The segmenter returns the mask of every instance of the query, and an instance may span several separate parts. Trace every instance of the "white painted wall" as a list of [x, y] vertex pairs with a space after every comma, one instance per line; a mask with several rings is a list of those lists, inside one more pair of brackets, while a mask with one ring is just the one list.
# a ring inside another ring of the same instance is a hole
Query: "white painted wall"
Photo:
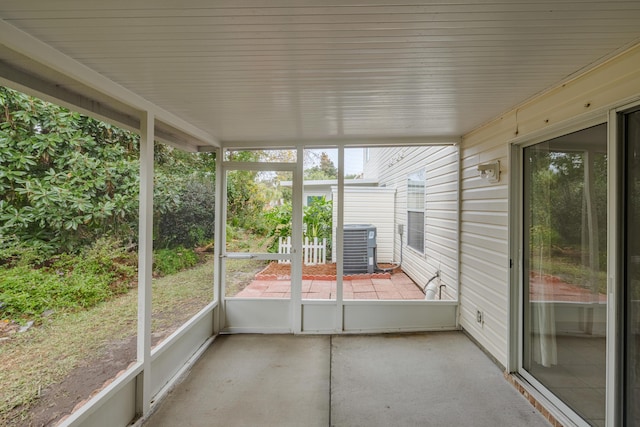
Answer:
[[[507, 366], [509, 337], [509, 287], [517, 287], [520, 283], [510, 283], [509, 254], [509, 181], [510, 177], [509, 150], [514, 139], [541, 138], [556, 136], [569, 121], [601, 117], [606, 120], [607, 109], [625, 104], [634, 99], [640, 98], [640, 44], [587, 73], [542, 94], [464, 136], [461, 146], [461, 182], [460, 325], [465, 329], [502, 364]], [[500, 182], [491, 185], [478, 177], [477, 165], [500, 159], [502, 173]], [[476, 323], [476, 309], [484, 312], [484, 324]]]
[[[404, 224], [402, 256], [403, 260], [402, 269], [421, 286], [425, 286], [428, 280], [439, 270], [441, 274], [440, 283], [445, 285], [442, 294], [442, 299], [457, 300], [458, 280], [457, 276], [458, 266], [458, 146], [431, 146], [429, 147], [370, 148], [370, 160], [364, 164], [364, 178], [369, 179], [377, 179], [380, 186], [396, 189], [395, 206], [395, 224]], [[407, 175], [424, 168], [426, 175], [425, 204], [425, 252], [421, 253], [407, 246], [407, 212]], [[400, 260], [400, 238], [394, 225], [394, 260]]]

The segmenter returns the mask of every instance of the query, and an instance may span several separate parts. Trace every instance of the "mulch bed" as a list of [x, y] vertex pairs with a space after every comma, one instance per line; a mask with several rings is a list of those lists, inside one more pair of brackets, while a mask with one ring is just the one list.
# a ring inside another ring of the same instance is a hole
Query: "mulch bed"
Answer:
[[[303, 265], [302, 280], [336, 280], [336, 263], [326, 263], [328, 264], [308, 265]], [[272, 262], [255, 276], [255, 280], [290, 280], [291, 274], [291, 264]], [[395, 267], [390, 264], [378, 264], [379, 268], [384, 269], [394, 268], [389, 272], [356, 274], [352, 275], [345, 275], [342, 280], [353, 280], [377, 278], [382, 279], [389, 279], [391, 275], [402, 271], [399, 267]]]

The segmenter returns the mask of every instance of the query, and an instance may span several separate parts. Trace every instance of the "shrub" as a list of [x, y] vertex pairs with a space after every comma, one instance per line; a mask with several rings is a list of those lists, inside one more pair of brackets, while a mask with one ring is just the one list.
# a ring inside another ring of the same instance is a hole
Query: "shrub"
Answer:
[[177, 197], [165, 206], [158, 215], [157, 222], [156, 246], [164, 248], [181, 246], [186, 247], [193, 247], [204, 244], [212, 240], [214, 236], [215, 216], [215, 190], [213, 183], [205, 181], [190, 181], [185, 183], [183, 187], [177, 191]]
[[[327, 201], [324, 196], [323, 197], [313, 199], [304, 209], [303, 223], [305, 228], [304, 235], [311, 238], [315, 237], [327, 239], [327, 256], [331, 255], [332, 223], [333, 206], [332, 201]], [[285, 204], [271, 209], [264, 216], [269, 228], [268, 235], [271, 239], [269, 246], [270, 252], [277, 252], [278, 238], [283, 237], [291, 236], [291, 222], [292, 208], [290, 202]]]
[[153, 269], [155, 274], [161, 276], [176, 273], [184, 269], [195, 266], [198, 262], [198, 256], [193, 250], [180, 247], [169, 249], [161, 249], [154, 251], [154, 256]]
[[66, 254], [47, 260], [32, 254], [32, 249], [16, 246], [14, 250], [28, 255], [27, 257], [5, 265], [0, 268], [0, 314], [4, 317], [20, 320], [39, 317], [46, 310], [72, 310], [88, 308], [108, 299], [112, 296], [126, 291], [136, 274], [136, 255], [128, 253], [116, 239], [103, 238], [97, 240], [92, 246], [84, 250], [82, 254], [77, 256]]
[[32, 242], [29, 244], [22, 242], [16, 235], [8, 236], [4, 236], [0, 234], [0, 265], [12, 266], [21, 265], [25, 266], [42, 264], [46, 260], [52, 256], [55, 250], [52, 246], [48, 245], [44, 242]]
[[47, 310], [53, 310], [87, 308], [107, 299], [112, 293], [108, 276], [79, 273], [45, 268], [37, 269], [22, 265], [12, 268], [0, 268], [0, 300], [2, 317], [18, 320], [24, 320], [38, 317]]

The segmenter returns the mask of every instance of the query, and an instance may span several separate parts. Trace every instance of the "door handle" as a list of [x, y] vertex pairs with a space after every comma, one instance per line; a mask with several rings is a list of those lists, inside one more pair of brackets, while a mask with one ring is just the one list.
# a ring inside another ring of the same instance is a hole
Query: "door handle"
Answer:
[[220, 258], [237, 259], [252, 259], [256, 258], [256, 255], [252, 254], [222, 254], [221, 253]]

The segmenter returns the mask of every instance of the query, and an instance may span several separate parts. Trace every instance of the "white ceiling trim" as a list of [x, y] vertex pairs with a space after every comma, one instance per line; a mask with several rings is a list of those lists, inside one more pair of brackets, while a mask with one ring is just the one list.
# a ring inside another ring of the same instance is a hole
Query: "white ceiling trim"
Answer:
[[276, 149], [292, 149], [302, 144], [304, 147], [309, 149], [334, 147], [357, 148], [395, 146], [454, 145], [458, 145], [461, 141], [461, 137], [446, 135], [440, 136], [424, 136], [408, 137], [404, 136], [390, 137], [371, 137], [355, 138], [351, 137], [337, 138], [293, 140], [288, 140], [228, 141], [224, 141], [223, 145], [225, 149], [264, 149], [265, 146]]

